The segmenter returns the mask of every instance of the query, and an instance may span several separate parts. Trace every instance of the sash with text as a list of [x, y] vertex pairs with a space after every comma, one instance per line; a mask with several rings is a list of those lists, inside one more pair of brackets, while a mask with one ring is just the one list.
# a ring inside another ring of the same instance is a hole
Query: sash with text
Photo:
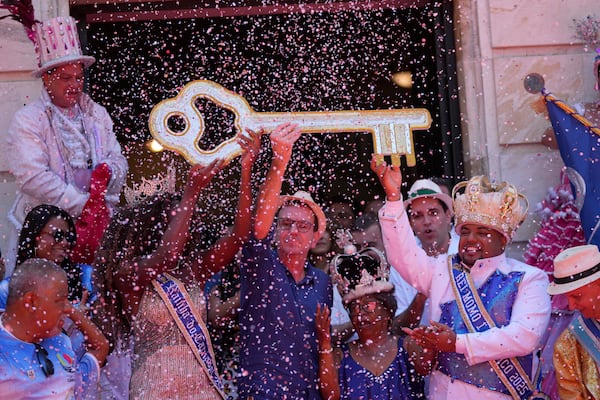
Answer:
[[[454, 258], [448, 256], [448, 263], [451, 280], [452, 285], [460, 312], [465, 324], [470, 332], [483, 332], [497, 326], [485, 308], [477, 291], [474, 283], [468, 272], [461, 267], [460, 261], [456, 255]], [[547, 398], [547, 396], [541, 393], [536, 393], [531, 381], [516, 358], [509, 358], [500, 360], [490, 360], [489, 363], [508, 390], [514, 399], [526, 399]]]
[[195, 309], [187, 292], [183, 284], [173, 277], [165, 273], [158, 276], [152, 283], [157, 292], [166, 305], [176, 323], [186, 340], [194, 355], [216, 389], [219, 393], [222, 399], [226, 398], [223, 392], [223, 385], [217, 370], [211, 342], [206, 326]]

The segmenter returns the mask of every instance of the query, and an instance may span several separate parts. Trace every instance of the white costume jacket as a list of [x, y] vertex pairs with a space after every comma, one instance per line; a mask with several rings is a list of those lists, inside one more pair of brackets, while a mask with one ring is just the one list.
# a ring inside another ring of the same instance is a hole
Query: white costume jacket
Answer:
[[[549, 321], [551, 308], [550, 299], [546, 291], [548, 280], [544, 272], [501, 254], [495, 257], [479, 260], [471, 269], [470, 274], [477, 288], [481, 287], [496, 270], [505, 274], [514, 271], [519, 271], [524, 273], [515, 298], [509, 323], [501, 328], [496, 327], [484, 332], [478, 333], [456, 334], [456, 352], [464, 355], [469, 365], [530, 354], [536, 349]], [[448, 260], [441, 257], [436, 258], [430, 257], [417, 245], [401, 200], [394, 202], [386, 202], [379, 214], [385, 248], [389, 263], [397, 269], [405, 280], [428, 297], [431, 303], [431, 319], [439, 322], [441, 314], [441, 305], [455, 300], [448, 269]], [[459, 380], [451, 380], [447, 375], [435, 370], [430, 377], [429, 399], [505, 399], [510, 397], [501, 393], [478, 387]]]
[[[74, 184], [73, 170], [65, 156], [65, 148], [60, 135], [54, 131], [54, 110], [50, 105], [51, 101], [47, 92], [43, 90], [42, 97], [16, 112], [9, 129], [7, 147], [11, 173], [15, 175], [18, 188], [16, 200], [9, 213], [9, 219], [19, 231], [26, 215], [32, 208], [40, 204], [53, 204], [65, 210], [75, 218], [79, 216], [90, 194], [80, 191]], [[92, 168], [101, 163], [107, 163], [112, 171], [106, 197], [109, 206], [118, 202], [121, 189], [125, 180], [128, 168], [127, 161], [121, 153], [121, 149], [113, 131], [113, 123], [105, 108], [96, 103], [87, 94], [82, 94], [79, 104], [82, 114], [84, 133], [89, 144], [91, 153]]]

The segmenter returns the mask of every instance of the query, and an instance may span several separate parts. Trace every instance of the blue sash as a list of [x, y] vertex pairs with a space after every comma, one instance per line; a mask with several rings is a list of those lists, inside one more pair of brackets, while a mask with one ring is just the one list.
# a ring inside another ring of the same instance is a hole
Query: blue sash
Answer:
[[183, 284], [173, 277], [165, 273], [158, 276], [152, 283], [156, 291], [164, 302], [196, 358], [199, 363], [220, 395], [222, 399], [226, 398], [223, 392], [223, 386], [217, 370], [210, 337], [202, 319], [197, 317], [197, 313]]
[[[448, 265], [453, 289], [461, 315], [467, 327], [470, 332], [484, 332], [496, 326], [493, 320], [482, 303], [473, 281], [469, 274], [462, 269], [456, 255], [454, 261], [451, 256], [448, 259]], [[516, 358], [510, 358], [499, 360], [490, 360], [489, 363], [511, 395], [515, 399], [529, 399], [535, 391], [529, 378]]]
[[600, 324], [594, 319], [585, 318], [581, 315], [579, 315], [573, 319], [568, 328], [572, 332], [576, 339], [594, 360], [599, 367], [600, 365]]

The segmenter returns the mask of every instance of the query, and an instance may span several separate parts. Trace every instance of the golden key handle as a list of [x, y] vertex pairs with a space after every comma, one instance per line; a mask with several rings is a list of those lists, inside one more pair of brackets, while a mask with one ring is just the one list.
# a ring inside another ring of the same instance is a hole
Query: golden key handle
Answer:
[[[235, 116], [234, 124], [239, 134], [246, 135], [246, 129], [256, 130], [263, 129], [268, 131], [285, 122], [298, 124], [302, 132], [309, 133], [358, 132], [369, 132], [373, 135], [374, 150], [380, 163], [385, 155], [391, 155], [392, 165], [400, 165], [400, 155], [406, 155], [408, 166], [414, 166], [416, 162], [412, 137], [412, 131], [416, 129], [428, 129], [431, 124], [431, 118], [427, 109], [373, 110], [306, 112], [255, 112], [244, 98], [209, 80], [198, 80], [187, 84], [176, 97], [164, 100], [155, 106], [150, 114], [149, 125], [152, 136], [166, 148], [178, 152], [193, 164], [209, 164], [214, 158], [222, 158], [229, 162], [241, 153], [241, 148], [234, 138], [226, 140], [210, 151], [204, 151], [198, 147], [198, 143], [204, 132], [205, 127], [202, 115], [194, 105], [197, 98], [207, 99], [232, 112]], [[181, 120], [182, 129], [177, 130], [170, 128], [169, 121], [172, 117]]]

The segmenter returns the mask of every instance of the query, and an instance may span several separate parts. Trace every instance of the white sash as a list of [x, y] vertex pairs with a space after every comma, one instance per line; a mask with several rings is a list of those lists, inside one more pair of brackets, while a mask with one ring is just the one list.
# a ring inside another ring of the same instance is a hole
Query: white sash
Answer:
[[[474, 283], [469, 273], [465, 272], [461, 267], [458, 260], [448, 256], [448, 263], [450, 279], [462, 319], [470, 332], [484, 332], [496, 326], [493, 320], [485, 308], [477, 291]], [[523, 369], [518, 359], [514, 357], [500, 360], [490, 360], [489, 363], [514, 399], [544, 399], [548, 398], [544, 393], [537, 393], [528, 375]]]
[[223, 386], [217, 369], [209, 334], [206, 327], [196, 311], [190, 298], [183, 284], [173, 277], [165, 273], [158, 276], [152, 283], [158, 294], [164, 302], [184, 337], [197, 360], [220, 395], [222, 399], [226, 398], [223, 392]]

